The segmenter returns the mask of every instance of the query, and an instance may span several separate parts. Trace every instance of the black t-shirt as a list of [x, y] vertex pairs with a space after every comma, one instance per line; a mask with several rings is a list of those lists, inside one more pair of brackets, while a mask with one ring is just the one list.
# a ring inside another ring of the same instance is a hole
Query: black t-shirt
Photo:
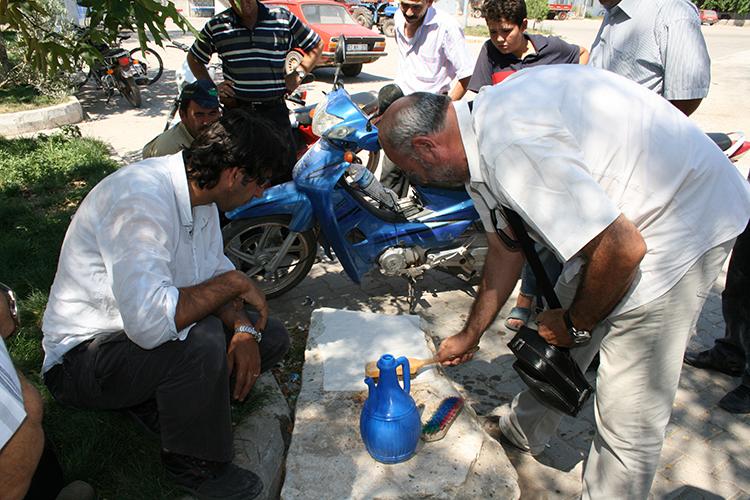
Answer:
[[477, 93], [484, 85], [493, 85], [499, 83], [516, 71], [528, 67], [540, 65], [563, 64], [578, 64], [580, 55], [580, 50], [578, 46], [563, 41], [559, 38], [552, 36], [523, 34], [533, 45], [537, 52], [520, 59], [513, 54], [503, 54], [495, 47], [491, 40], [486, 41], [480, 52], [468, 89]]

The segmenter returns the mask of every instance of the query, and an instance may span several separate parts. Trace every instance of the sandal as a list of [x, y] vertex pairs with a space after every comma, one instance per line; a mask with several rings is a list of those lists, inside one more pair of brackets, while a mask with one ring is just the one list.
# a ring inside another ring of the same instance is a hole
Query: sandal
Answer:
[[519, 327], [512, 326], [508, 321], [510, 319], [517, 319], [523, 321], [525, 326], [528, 323], [531, 311], [527, 308], [519, 307], [514, 307], [510, 312], [507, 317], [505, 321], [505, 326], [510, 330], [516, 332], [519, 330]]

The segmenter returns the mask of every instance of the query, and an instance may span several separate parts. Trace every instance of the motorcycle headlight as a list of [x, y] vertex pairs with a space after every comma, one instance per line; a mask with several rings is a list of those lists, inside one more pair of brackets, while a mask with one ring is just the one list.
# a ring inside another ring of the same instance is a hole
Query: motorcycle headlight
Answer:
[[327, 113], [328, 96], [326, 96], [316, 107], [313, 117], [312, 126], [312, 132], [319, 137], [323, 137], [325, 132], [340, 123], [344, 121], [344, 119], [335, 115]]

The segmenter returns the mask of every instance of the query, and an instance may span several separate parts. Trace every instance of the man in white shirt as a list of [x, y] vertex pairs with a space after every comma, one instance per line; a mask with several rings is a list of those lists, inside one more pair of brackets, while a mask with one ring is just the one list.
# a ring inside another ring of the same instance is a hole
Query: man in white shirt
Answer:
[[687, 0], [599, 0], [606, 11], [602, 24], [592, 47], [588, 64], [617, 73], [650, 89], [661, 95], [688, 116], [694, 112], [708, 93], [710, 84], [710, 59], [701, 29], [701, 22], [696, 5]]
[[[685, 346], [706, 295], [715, 280], [736, 236], [742, 232], [750, 215], [750, 187], [714, 143], [686, 117], [660, 96], [616, 74], [577, 65], [556, 65], [521, 70], [496, 86], [483, 88], [470, 111], [467, 102], [452, 103], [443, 96], [416, 94], [397, 101], [387, 110], [378, 127], [383, 149], [410, 173], [417, 173], [423, 180], [466, 185], [488, 231], [489, 249], [478, 295], [463, 330], [443, 342], [435, 358], [451, 365], [472, 359], [470, 352], [512, 292], [526, 258], [505, 245], [494, 231], [490, 213], [504, 206], [519, 213], [533, 238], [555, 252], [565, 266], [555, 288], [564, 309], [548, 310], [538, 316], [540, 335], [551, 344], [570, 348], [573, 357], [584, 370], [598, 350], [601, 356], [596, 385], [597, 430], [583, 473], [583, 499], [647, 499], [658, 461], [679, 378]], [[508, 413], [489, 429], [530, 454], [542, 453], [563, 415], [527, 391], [516, 396]], [[500, 231], [508, 232], [499, 210]], [[443, 361], [456, 354], [456, 361]]]
[[[59, 403], [89, 408], [126, 411], [151, 433], [160, 435], [165, 472], [178, 488], [200, 498], [255, 498], [262, 490], [262, 480], [252, 472], [232, 466], [233, 446], [230, 397], [242, 402], [260, 374], [284, 357], [290, 342], [283, 322], [270, 317], [264, 294], [246, 274], [237, 270], [224, 255], [218, 211], [230, 211], [262, 195], [269, 179], [285, 171], [288, 147], [272, 123], [246, 110], [235, 110], [216, 121], [182, 153], [149, 159], [119, 170], [101, 181], [85, 198], [68, 228], [43, 321], [45, 360], [41, 369], [47, 386]], [[258, 312], [245, 312], [243, 301]]]
[[[401, 0], [400, 8], [394, 16], [395, 28], [395, 38], [399, 52], [397, 75], [395, 81], [406, 95], [416, 92], [446, 93], [454, 100], [460, 100], [465, 94], [474, 69], [475, 59], [471, 53], [458, 20], [452, 16], [432, 6], [434, 0]], [[408, 178], [386, 157], [382, 165], [381, 183], [395, 191], [401, 198], [408, 193]], [[455, 78], [456, 83], [451, 90], [450, 85]]]

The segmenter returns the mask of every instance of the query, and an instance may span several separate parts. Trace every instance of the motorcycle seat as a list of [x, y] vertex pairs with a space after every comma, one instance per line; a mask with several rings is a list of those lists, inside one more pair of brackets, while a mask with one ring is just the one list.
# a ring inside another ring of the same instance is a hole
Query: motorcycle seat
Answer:
[[726, 134], [722, 133], [707, 133], [708, 136], [719, 146], [722, 151], [725, 151], [731, 147], [733, 143], [732, 139]]

